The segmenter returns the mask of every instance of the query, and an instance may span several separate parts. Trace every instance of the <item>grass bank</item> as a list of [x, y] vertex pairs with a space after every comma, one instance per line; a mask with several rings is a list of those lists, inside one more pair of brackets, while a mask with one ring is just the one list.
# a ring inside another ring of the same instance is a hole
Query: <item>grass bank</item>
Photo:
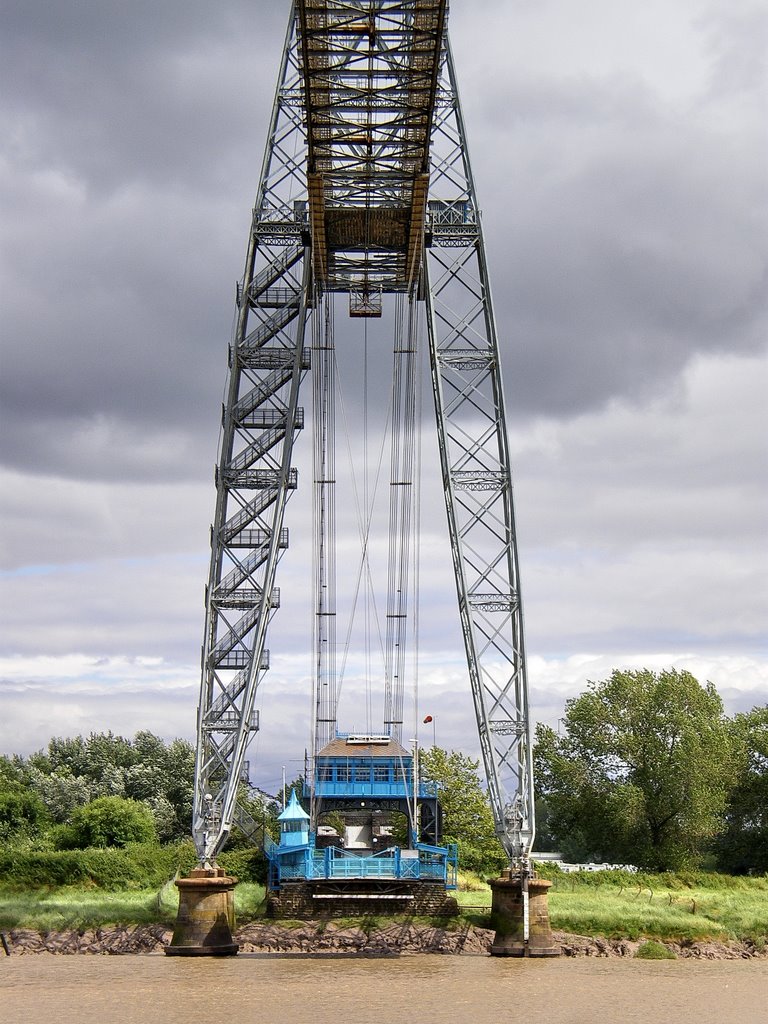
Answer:
[[[553, 884], [549, 897], [550, 920], [555, 929], [588, 936], [637, 939], [644, 937], [669, 941], [750, 940], [757, 944], [768, 943], [768, 876], [748, 878], [701, 872], [685, 874], [633, 874], [617, 871], [566, 874], [548, 870], [547, 875]], [[457, 895], [462, 913], [478, 923], [488, 920], [491, 902], [490, 888], [471, 877]]]
[[[63, 851], [0, 851], [0, 930], [27, 928], [42, 931], [90, 928], [113, 924], [149, 924], [174, 922], [178, 906], [178, 894], [172, 879], [188, 872], [197, 862], [191, 842], [172, 845], [134, 844], [124, 848], [94, 849]], [[252, 849], [226, 851], [219, 861], [223, 868], [242, 880], [236, 891], [236, 911], [244, 922], [262, 913], [265, 890], [257, 881], [264, 859]]]
[[[768, 943], [768, 877], [742, 878], [706, 873], [655, 875], [608, 872], [565, 874], [547, 869], [552, 885], [549, 901], [551, 922], [555, 929], [587, 936], [638, 939], [643, 937], [665, 941], [750, 940], [760, 946]], [[112, 924], [173, 923], [179, 901], [171, 879], [177, 869], [187, 870], [188, 849], [166, 852], [161, 859], [142, 847], [131, 851], [82, 851], [82, 860], [66, 874], [63, 861], [18, 861], [15, 872], [0, 872], [0, 930], [27, 928], [42, 931], [91, 928]], [[249, 865], [245, 852], [236, 851], [226, 869], [243, 879], [235, 891], [237, 918], [243, 924], [264, 914], [265, 887], [248, 877]], [[475, 876], [463, 875], [458, 895], [460, 921], [487, 928], [492, 896], [488, 884]], [[141, 871], [151, 863], [155, 876]], [[35, 881], [42, 876], [48, 879], [48, 885]], [[52, 884], [58, 877], [69, 884]]]
[[[178, 907], [178, 891], [170, 881], [159, 889], [139, 889], [116, 891], [71, 886], [52, 889], [38, 889], [26, 891], [9, 890], [0, 886], [0, 930], [23, 928], [44, 932], [71, 929], [87, 929], [118, 924], [174, 924]], [[261, 915], [265, 896], [264, 887], [257, 883], [242, 882], [235, 889], [236, 912], [239, 922], [245, 923]]]

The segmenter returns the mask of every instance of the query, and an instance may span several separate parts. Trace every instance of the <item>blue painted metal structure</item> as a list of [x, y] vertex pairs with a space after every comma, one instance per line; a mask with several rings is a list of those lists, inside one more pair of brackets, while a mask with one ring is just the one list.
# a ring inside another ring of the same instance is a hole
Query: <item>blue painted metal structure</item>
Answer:
[[[417, 843], [413, 851], [405, 851], [397, 847], [367, 855], [359, 855], [333, 847], [318, 850], [315, 846], [315, 835], [310, 833], [308, 844], [300, 847], [279, 845], [267, 837], [265, 841], [265, 850], [269, 863], [269, 889], [279, 889], [282, 881], [345, 879], [392, 879], [442, 881], [448, 890], [457, 888], [457, 844], [438, 847]], [[419, 856], [407, 856], [414, 852]]]
[[294, 790], [292, 790], [290, 800], [278, 818], [281, 829], [280, 848], [304, 848], [309, 842], [309, 814], [301, 807]]
[[[319, 752], [316, 758], [314, 785], [314, 798], [326, 805], [338, 799], [351, 800], [362, 798], [406, 801], [434, 799], [438, 796], [436, 784], [420, 781], [414, 793], [413, 756], [388, 736], [359, 738], [347, 733], [336, 733], [336, 740]], [[310, 797], [310, 787], [305, 784], [304, 797]], [[341, 744], [343, 740], [344, 752], [338, 752]]]
[[[310, 818], [292, 791], [289, 803], [279, 817], [281, 832], [279, 845], [266, 836], [264, 848], [269, 862], [269, 888], [279, 889], [283, 881], [330, 879], [392, 879], [438, 881], [453, 889], [457, 886], [457, 848], [455, 844], [443, 846], [418, 841], [411, 823], [411, 845], [407, 850], [394, 846], [375, 851], [371, 848], [357, 852], [336, 846], [317, 848], [316, 833], [310, 829]], [[398, 810], [414, 820], [410, 810], [415, 802], [435, 806], [439, 800], [436, 784], [419, 782], [414, 791], [413, 756], [389, 736], [365, 737], [337, 734], [336, 738], [318, 753], [315, 766], [314, 793], [316, 808], [371, 816], [383, 810]], [[313, 787], [305, 783], [303, 796], [308, 800]]]

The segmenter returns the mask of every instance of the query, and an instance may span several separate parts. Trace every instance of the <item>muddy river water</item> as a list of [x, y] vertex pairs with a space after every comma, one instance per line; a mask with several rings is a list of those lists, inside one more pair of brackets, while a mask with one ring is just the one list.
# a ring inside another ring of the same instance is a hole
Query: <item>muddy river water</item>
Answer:
[[381, 959], [260, 955], [245, 955], [226, 960], [167, 958], [163, 956], [33, 956], [0, 958], [0, 1014], [4, 1022], [23, 1024], [139, 1024], [206, 1024], [232, 1021], [259, 1024], [378, 1024], [401, 1021], [482, 1024], [715, 1024], [761, 1024], [768, 1022], [768, 961], [627, 961], [589, 957], [541, 961], [508, 961], [488, 957], [420, 955]]

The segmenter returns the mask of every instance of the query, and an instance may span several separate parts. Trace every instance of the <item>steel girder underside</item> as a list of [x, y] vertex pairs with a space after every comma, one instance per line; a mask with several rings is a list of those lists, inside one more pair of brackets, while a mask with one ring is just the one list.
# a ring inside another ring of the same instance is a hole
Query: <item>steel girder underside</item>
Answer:
[[441, 467], [460, 616], [483, 759], [498, 834], [513, 866], [526, 875], [534, 830], [530, 730], [517, 548], [499, 352], [480, 220], [445, 22], [445, 0], [298, 0], [292, 6], [238, 303], [216, 484], [217, 495], [208, 586], [198, 735], [193, 832], [200, 861], [213, 864], [235, 820], [237, 791], [248, 743], [258, 726], [254, 699], [268, 666], [267, 627], [279, 603], [275, 570], [289, 539], [284, 524], [285, 504], [297, 485], [292, 446], [305, 418], [299, 403], [300, 383], [310, 364], [306, 335], [323, 293], [349, 292], [351, 315], [380, 315], [380, 293], [401, 292], [423, 307], [427, 328]]
[[334, 3], [321, 0], [304, 0], [297, 4], [298, 31], [307, 125], [307, 179], [315, 281], [324, 290], [405, 291], [414, 284], [420, 267], [429, 171], [429, 145], [441, 57], [446, 9], [445, 0], [422, 0], [418, 2]]

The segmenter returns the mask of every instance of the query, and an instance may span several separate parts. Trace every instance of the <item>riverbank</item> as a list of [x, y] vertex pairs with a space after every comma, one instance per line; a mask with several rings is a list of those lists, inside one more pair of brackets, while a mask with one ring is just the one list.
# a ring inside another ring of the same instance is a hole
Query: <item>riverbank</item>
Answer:
[[[240, 928], [235, 935], [242, 953], [303, 955], [342, 954], [364, 956], [395, 956], [407, 954], [488, 955], [493, 936], [493, 930], [466, 924], [451, 928], [420, 924], [404, 919], [372, 928], [332, 922], [295, 922], [290, 925], [271, 922], [253, 922]], [[44, 932], [28, 929], [13, 929], [2, 933], [3, 949], [10, 956], [39, 955], [132, 955], [161, 954], [171, 938], [171, 928], [158, 925], [119, 925], [82, 930], [78, 929]], [[707, 941], [664, 942], [663, 946], [674, 958], [706, 960], [768, 960], [768, 946], [746, 941], [725, 942]], [[644, 944], [643, 940], [609, 939], [555, 931], [554, 936], [564, 956], [634, 959]]]
[[[570, 937], [564, 944], [587, 951], [573, 955], [608, 955], [607, 950], [625, 948], [630, 956], [647, 939], [670, 945], [681, 956], [689, 955], [686, 950], [734, 949], [739, 956], [746, 950], [768, 949], [768, 877], [738, 878], [702, 873], [694, 875], [632, 875], [621, 872], [604, 872], [579, 876], [554, 874], [549, 903], [552, 928]], [[147, 952], [145, 948], [121, 948], [126, 935], [146, 936], [167, 934], [176, 917], [179, 894], [171, 879], [158, 888], [147, 889], [89, 884], [39, 887], [0, 885], [0, 933], [30, 936], [30, 947], [40, 947], [40, 936], [50, 936], [52, 945], [80, 947], [90, 944], [82, 936], [99, 936], [99, 942], [117, 943], [117, 952]], [[460, 917], [450, 920], [420, 918], [409, 921], [409, 928], [420, 928], [418, 940], [406, 931], [403, 919], [349, 919], [315, 927], [310, 940], [300, 939], [306, 922], [281, 922], [279, 932], [270, 932], [274, 925], [265, 918], [265, 887], [255, 882], [241, 882], [235, 889], [236, 914], [243, 942], [253, 944], [255, 951], [315, 951], [335, 932], [355, 934], [360, 926], [369, 937], [373, 932], [402, 934], [420, 950], [455, 952], [452, 944], [489, 932], [491, 892], [484, 880], [462, 875], [458, 897]], [[395, 952], [412, 951], [404, 937]], [[365, 948], [358, 934], [350, 949]]]

